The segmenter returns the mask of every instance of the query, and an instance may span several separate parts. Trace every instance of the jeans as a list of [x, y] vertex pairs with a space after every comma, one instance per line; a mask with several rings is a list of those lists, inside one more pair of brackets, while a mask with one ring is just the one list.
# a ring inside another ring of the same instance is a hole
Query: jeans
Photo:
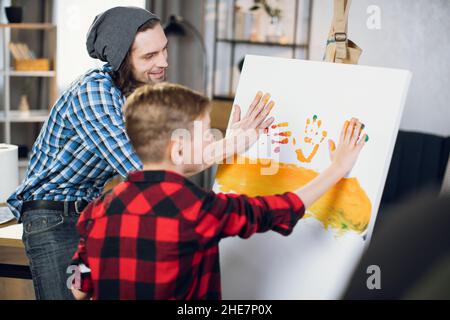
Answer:
[[53, 300], [73, 300], [74, 298], [67, 284], [67, 279], [72, 275], [67, 273], [67, 269], [76, 250], [80, 238], [76, 229], [76, 225], [79, 215], [74, 212], [70, 212], [42, 209], [22, 212], [23, 232], [23, 240], [28, 258], [30, 263], [30, 268], [33, 281], [36, 299]]

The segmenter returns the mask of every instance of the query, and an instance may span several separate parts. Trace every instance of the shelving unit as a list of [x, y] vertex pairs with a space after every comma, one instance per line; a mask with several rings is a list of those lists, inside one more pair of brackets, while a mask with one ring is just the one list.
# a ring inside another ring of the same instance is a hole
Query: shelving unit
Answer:
[[[48, 117], [49, 110], [57, 98], [56, 69], [56, 48], [57, 30], [56, 25], [49, 23], [16, 23], [12, 24], [0, 24], [0, 28], [3, 35], [3, 68], [0, 72], [0, 75], [3, 79], [3, 88], [1, 105], [0, 110], [0, 122], [3, 126], [3, 142], [7, 143], [18, 144], [14, 139], [18, 132], [13, 132], [12, 124], [17, 124], [26, 125], [27, 130], [33, 130], [37, 133], [36, 125], [45, 122]], [[50, 60], [52, 70], [46, 71], [16, 71], [12, 66], [12, 61], [8, 45], [11, 41], [12, 35], [16, 30], [26, 30], [26, 32], [43, 32], [44, 46], [42, 52], [44, 57]], [[30, 112], [20, 112], [16, 106], [11, 105], [11, 92], [13, 88], [12, 78], [20, 78], [24, 80], [27, 78], [41, 78], [47, 81], [46, 87], [40, 84], [40, 89], [45, 88], [44, 92], [39, 92], [40, 101], [29, 101], [30, 107]], [[27, 167], [28, 159], [22, 157], [19, 162], [19, 168]], [[31, 145], [26, 146], [31, 150]], [[16, 128], [16, 131], [20, 129]]]
[[252, 41], [248, 40], [234, 39], [228, 39], [220, 38], [216, 40], [218, 41], [217, 42], [229, 43], [234, 44], [244, 44], [262, 46], [284, 47], [293, 49], [294, 48], [308, 48], [308, 45], [304, 44], [285, 43], [271, 42]]
[[5, 112], [0, 112], [0, 122], [6, 122], [7, 120], [11, 123], [17, 122], [18, 123], [24, 123], [45, 122], [48, 116], [49, 112], [46, 110], [35, 110], [28, 112], [30, 113], [25, 113], [18, 111], [11, 111], [10, 109], [8, 120], [6, 117]]
[[49, 23], [10, 23], [6, 24], [0, 24], [0, 28], [10, 28], [14, 29], [33, 30], [52, 30], [56, 29], [56, 25]]
[[[311, 30], [311, 18], [312, 14], [313, 0], [285, 0], [294, 5], [294, 18], [292, 27], [293, 35], [290, 42], [257, 41], [253, 41], [249, 39], [236, 39], [236, 26], [235, 9], [238, 3], [238, 0], [231, 1], [232, 18], [231, 25], [231, 37], [226, 37], [219, 35], [219, 21], [221, 17], [221, 11], [219, 5], [220, 0], [215, 0], [215, 25], [214, 44], [213, 67], [212, 95], [214, 100], [227, 101], [232, 101], [234, 97], [235, 72], [236, 62], [239, 58], [236, 57], [237, 47], [244, 45], [258, 47], [290, 49], [292, 58], [297, 58], [298, 50], [303, 50], [305, 53], [304, 59], [309, 59], [309, 46]], [[229, 58], [229, 80], [227, 92], [217, 93], [217, 76], [216, 72], [218, 68], [218, 56], [221, 51], [219, 49], [219, 44], [225, 44], [229, 46], [230, 53]], [[306, 38], [297, 43], [300, 20], [299, 13], [300, 5], [307, 3], [307, 17], [308, 21], [307, 26]]]
[[57, 72], [53, 71], [25, 71], [5, 70], [1, 70], [0, 73], [2, 75], [14, 77], [15, 76], [34, 77], [55, 77]]

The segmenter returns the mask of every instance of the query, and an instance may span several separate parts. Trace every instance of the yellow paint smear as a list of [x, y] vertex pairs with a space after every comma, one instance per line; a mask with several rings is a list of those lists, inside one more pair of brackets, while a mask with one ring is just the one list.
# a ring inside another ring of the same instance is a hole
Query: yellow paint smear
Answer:
[[[279, 194], [289, 191], [296, 191], [320, 174], [315, 171], [297, 166], [293, 164], [278, 163], [270, 159], [272, 166], [279, 164], [279, 171], [273, 175], [261, 175], [261, 169], [270, 167], [267, 159], [260, 159], [265, 163], [250, 164], [250, 158], [240, 157], [237, 161], [244, 164], [224, 164], [219, 166], [216, 178], [222, 192], [234, 192], [251, 196]], [[304, 218], [314, 217], [320, 221], [326, 229], [331, 228], [335, 229], [342, 233], [351, 230], [360, 233], [364, 232], [369, 224], [372, 208], [370, 200], [356, 178], [344, 178], [333, 187], [309, 208]]]

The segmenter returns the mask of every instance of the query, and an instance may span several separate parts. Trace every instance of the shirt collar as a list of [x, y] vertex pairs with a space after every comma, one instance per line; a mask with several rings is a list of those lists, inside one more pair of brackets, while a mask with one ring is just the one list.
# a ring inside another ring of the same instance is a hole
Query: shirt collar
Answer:
[[113, 70], [112, 66], [108, 63], [104, 64], [102, 67], [102, 71], [108, 73], [112, 72]]
[[189, 180], [183, 176], [178, 173], [172, 171], [162, 170], [151, 170], [146, 171], [140, 170], [136, 171], [130, 172], [127, 178], [127, 181], [132, 182], [174, 182], [184, 184]]

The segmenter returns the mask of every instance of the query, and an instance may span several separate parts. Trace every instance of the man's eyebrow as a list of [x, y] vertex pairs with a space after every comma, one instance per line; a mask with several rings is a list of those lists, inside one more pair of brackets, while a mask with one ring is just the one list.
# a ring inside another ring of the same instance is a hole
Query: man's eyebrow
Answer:
[[[145, 56], [156, 54], [160, 51], [155, 51], [153, 52], [149, 52], [141, 55], [144, 57]], [[169, 41], [168, 40], [163, 48], [164, 50], [168, 45]]]

